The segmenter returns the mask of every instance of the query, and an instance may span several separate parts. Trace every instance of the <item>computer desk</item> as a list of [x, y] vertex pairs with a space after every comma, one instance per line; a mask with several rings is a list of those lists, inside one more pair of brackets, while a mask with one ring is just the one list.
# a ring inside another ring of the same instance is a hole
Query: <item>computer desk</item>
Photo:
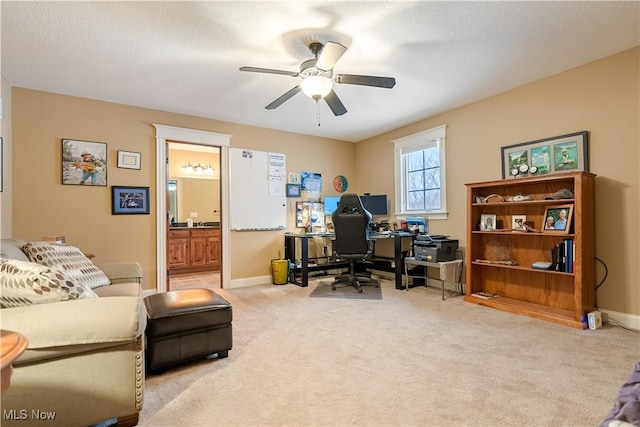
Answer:
[[[321, 271], [336, 268], [348, 267], [348, 262], [329, 262], [329, 256], [321, 257], [326, 259], [327, 263], [314, 266], [309, 266], [309, 239], [314, 238], [328, 238], [334, 240], [335, 234], [330, 232], [318, 233], [296, 233], [288, 232], [284, 234], [284, 257], [291, 262], [296, 262], [296, 272], [300, 272], [300, 280], [295, 279], [288, 282], [303, 287], [308, 287], [309, 272], [314, 271]], [[407, 255], [402, 249], [402, 241], [410, 238], [412, 243], [416, 236], [414, 233], [402, 232], [396, 232], [388, 234], [371, 232], [369, 236], [370, 240], [374, 240], [374, 246], [376, 240], [390, 238], [394, 239], [394, 258], [373, 258], [371, 268], [383, 271], [389, 271], [394, 273], [395, 279], [395, 288], [399, 290], [406, 289], [403, 282], [404, 266], [404, 260]], [[300, 265], [298, 266], [296, 254], [296, 241], [300, 240], [301, 250]]]

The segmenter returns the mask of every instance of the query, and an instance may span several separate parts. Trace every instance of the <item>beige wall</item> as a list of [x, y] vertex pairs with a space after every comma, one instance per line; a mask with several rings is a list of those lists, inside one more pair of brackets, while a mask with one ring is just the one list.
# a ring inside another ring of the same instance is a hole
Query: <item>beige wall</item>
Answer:
[[3, 139], [2, 154], [2, 168], [3, 190], [0, 194], [0, 237], [5, 238], [11, 237], [12, 215], [11, 203], [12, 191], [10, 168], [11, 164], [12, 143], [11, 134], [11, 122], [12, 112], [11, 107], [12, 93], [10, 83], [2, 76], [1, 81], [0, 97], [2, 100], [2, 118], [0, 121], [0, 135]]
[[[447, 221], [430, 220], [430, 231], [435, 234], [447, 234], [460, 240], [461, 246], [465, 247], [466, 211], [466, 192], [465, 183], [501, 179], [501, 147], [518, 143], [585, 130], [589, 131], [590, 170], [599, 176], [596, 180], [596, 256], [605, 262], [610, 273], [597, 294], [597, 304], [604, 309], [640, 315], [639, 234], [638, 219], [639, 197], [640, 87], [639, 48], [627, 51], [473, 104], [468, 105], [376, 137], [358, 144], [356, 153], [357, 169], [356, 180], [360, 188], [367, 182], [367, 191], [394, 195], [393, 156], [391, 140], [441, 125], [447, 124], [447, 190], [449, 216]], [[604, 278], [604, 269], [597, 263], [598, 280]]]
[[[68, 243], [96, 255], [96, 263], [136, 260], [142, 264], [145, 278], [144, 288], [156, 288], [155, 137], [153, 123], [232, 134], [231, 145], [235, 147], [287, 153], [287, 170], [293, 172], [310, 171], [323, 173], [323, 186], [329, 194], [336, 194], [331, 185], [334, 175], [344, 174], [351, 180], [356, 145], [350, 143], [228, 123], [133, 107], [18, 88], [13, 88], [13, 141], [14, 149], [12, 162], [13, 186], [12, 210], [14, 219], [10, 235], [29, 240], [36, 240], [49, 235], [65, 235]], [[61, 141], [62, 137], [108, 143], [108, 187], [61, 185]], [[279, 257], [283, 247], [283, 231], [231, 232], [230, 240], [231, 278], [236, 279], [270, 275], [270, 260]], [[111, 215], [111, 185], [151, 186], [151, 215]], [[121, 169], [116, 167], [117, 150], [140, 152], [142, 156], [141, 170]], [[289, 225], [294, 228], [294, 199], [288, 199]]]
[[[333, 177], [341, 173], [350, 180], [350, 190], [389, 195], [393, 206], [394, 182], [391, 140], [443, 124], [447, 124], [448, 221], [430, 221], [431, 232], [452, 235], [464, 246], [466, 220], [465, 183], [501, 178], [500, 147], [513, 144], [587, 129], [590, 133], [590, 170], [598, 175], [596, 187], [596, 254], [609, 267], [609, 276], [597, 295], [598, 305], [604, 309], [640, 315], [638, 229], [639, 143], [640, 49], [636, 48], [476, 103], [465, 106], [356, 144], [246, 126], [16, 88], [13, 93], [13, 235], [32, 240], [53, 233], [66, 235], [69, 242], [97, 255], [96, 262], [139, 259], [145, 271], [145, 288], [155, 288], [155, 143], [152, 123], [213, 131], [232, 135], [231, 146], [286, 153], [288, 172], [322, 172], [324, 195], [337, 195], [332, 186]], [[109, 189], [60, 185], [60, 138], [72, 138], [109, 143], [109, 185], [147, 185], [152, 187], [152, 216], [111, 216]], [[230, 233], [231, 277], [237, 279], [268, 275], [270, 259], [278, 257], [282, 248], [282, 231]], [[115, 168], [115, 156], [118, 149], [142, 152], [142, 171]], [[294, 229], [295, 199], [287, 199], [288, 227]], [[599, 279], [604, 276], [604, 269], [598, 265]]]

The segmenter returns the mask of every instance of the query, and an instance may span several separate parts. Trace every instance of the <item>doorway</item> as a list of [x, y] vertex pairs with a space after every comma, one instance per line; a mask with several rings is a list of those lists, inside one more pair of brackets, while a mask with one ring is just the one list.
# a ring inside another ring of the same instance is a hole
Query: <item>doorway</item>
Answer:
[[193, 129], [175, 127], [157, 124], [153, 124], [156, 131], [156, 226], [157, 232], [156, 239], [157, 243], [156, 260], [157, 269], [156, 282], [156, 292], [167, 292], [169, 273], [167, 266], [168, 215], [169, 203], [167, 195], [167, 187], [169, 176], [167, 157], [169, 142], [192, 144], [203, 146], [218, 147], [219, 151], [220, 201], [220, 234], [221, 248], [220, 271], [220, 284], [222, 288], [227, 287], [230, 282], [229, 253], [229, 240], [228, 211], [228, 158], [231, 135]]
[[168, 281], [167, 290], [195, 288], [221, 289], [220, 272], [220, 230], [221, 222], [220, 171], [220, 148], [181, 142], [169, 142], [167, 153], [168, 184], [167, 189], [169, 224], [167, 251]]

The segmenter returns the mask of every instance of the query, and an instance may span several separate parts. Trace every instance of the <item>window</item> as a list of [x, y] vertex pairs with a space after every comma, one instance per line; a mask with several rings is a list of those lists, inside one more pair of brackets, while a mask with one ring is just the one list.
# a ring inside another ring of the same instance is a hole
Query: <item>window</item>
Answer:
[[399, 139], [393, 140], [395, 157], [395, 192], [396, 214], [409, 216], [416, 215], [427, 216], [432, 219], [446, 219], [446, 212], [445, 148], [446, 124], [438, 127]]

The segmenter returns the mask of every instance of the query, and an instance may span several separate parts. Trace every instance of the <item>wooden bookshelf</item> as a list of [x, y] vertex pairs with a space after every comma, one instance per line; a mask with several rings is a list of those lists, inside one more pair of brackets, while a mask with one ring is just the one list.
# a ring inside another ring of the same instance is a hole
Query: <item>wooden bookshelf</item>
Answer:
[[[465, 301], [517, 314], [545, 320], [567, 326], [583, 329], [587, 328], [586, 313], [594, 310], [595, 298], [595, 262], [594, 191], [595, 175], [588, 172], [574, 172], [467, 184], [467, 210], [466, 289]], [[551, 250], [555, 244], [561, 243], [565, 239], [573, 239], [575, 246], [573, 272], [534, 269], [530, 266], [537, 261], [551, 261]], [[567, 204], [573, 204], [573, 214], [566, 235], [543, 231], [546, 209]], [[511, 229], [512, 215], [526, 215], [527, 224], [538, 231], [518, 232]], [[496, 215], [497, 230], [481, 231], [480, 223], [482, 214]], [[544, 200], [561, 189], [571, 189], [574, 194], [574, 199]], [[496, 298], [484, 299], [471, 296], [475, 292], [486, 292], [501, 295]], [[478, 260], [507, 260], [515, 261], [516, 265], [491, 264]], [[519, 201], [507, 201], [517, 195], [524, 195], [529, 200]], [[497, 197], [483, 198], [495, 194], [500, 195], [504, 200]]]

